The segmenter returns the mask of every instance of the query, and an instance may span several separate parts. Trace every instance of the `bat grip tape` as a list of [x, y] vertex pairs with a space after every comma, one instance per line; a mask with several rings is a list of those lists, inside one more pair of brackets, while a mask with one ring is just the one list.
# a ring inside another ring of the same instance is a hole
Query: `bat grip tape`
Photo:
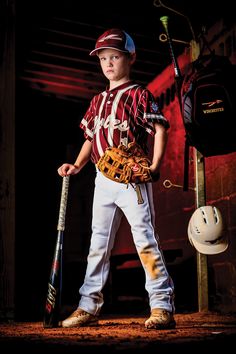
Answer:
[[57, 228], [58, 231], [64, 231], [65, 227], [65, 220], [67, 204], [68, 195], [69, 183], [70, 176], [66, 176], [64, 177], [63, 177], [61, 194], [60, 207], [59, 212], [59, 216]]

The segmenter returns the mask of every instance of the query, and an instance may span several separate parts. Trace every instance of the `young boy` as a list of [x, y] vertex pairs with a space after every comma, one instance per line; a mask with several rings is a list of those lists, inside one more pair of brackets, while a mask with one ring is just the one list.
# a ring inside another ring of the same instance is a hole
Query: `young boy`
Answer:
[[[167, 271], [162, 252], [159, 246], [159, 239], [155, 231], [155, 219], [152, 190], [152, 183], [144, 183], [138, 184], [142, 195], [142, 203], [138, 204], [134, 186], [114, 181], [106, 177], [96, 167], [96, 174], [93, 207], [92, 233], [87, 266], [84, 282], [79, 291], [81, 298], [77, 309], [66, 319], [62, 323], [62, 327], [70, 327], [89, 326], [98, 324], [98, 318], [103, 302], [102, 290], [107, 280], [110, 266], [109, 260], [115, 237], [123, 212], [131, 227], [133, 239], [145, 273], [145, 287], [148, 293], [151, 313], [149, 318], [145, 322], [145, 327], [149, 329], [163, 329], [175, 327], [174, 312], [174, 286], [172, 280]], [[167, 141], [167, 131], [169, 124], [165, 117], [161, 114], [151, 93], [145, 88], [130, 80], [130, 70], [136, 58], [135, 47], [133, 40], [125, 31], [114, 28], [108, 30], [99, 37], [96, 43], [95, 49], [90, 52], [91, 56], [97, 55], [103, 73], [109, 82], [109, 86], [104, 91], [93, 98], [80, 126], [84, 131], [85, 141], [74, 164], [65, 163], [57, 169], [60, 176], [73, 175], [77, 174], [90, 159], [95, 165], [108, 147], [123, 145], [127, 146], [131, 142], [137, 142], [147, 152], [147, 139], [149, 134], [153, 137], [154, 141], [150, 170], [153, 177], [158, 176]]]

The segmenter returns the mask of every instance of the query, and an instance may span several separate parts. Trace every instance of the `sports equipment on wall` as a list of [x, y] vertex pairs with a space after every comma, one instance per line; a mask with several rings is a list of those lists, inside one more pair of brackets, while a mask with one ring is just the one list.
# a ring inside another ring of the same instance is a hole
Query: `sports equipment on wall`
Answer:
[[59, 321], [61, 300], [62, 282], [62, 267], [63, 245], [63, 239], [65, 227], [65, 221], [67, 202], [68, 195], [69, 181], [70, 176], [64, 176], [62, 183], [61, 197], [58, 222], [57, 229], [58, 230], [57, 235], [56, 244], [51, 269], [48, 285], [48, 291], [47, 295], [45, 308], [44, 313], [44, 319], [43, 324], [44, 328], [53, 328], [59, 326]]
[[174, 52], [172, 42], [168, 30], [168, 16], [163, 16], [160, 19], [165, 29], [169, 46], [170, 54], [174, 68], [176, 88], [180, 105], [185, 132], [184, 165], [184, 190], [188, 189], [189, 146], [194, 146], [204, 157], [222, 155], [236, 151], [236, 122], [235, 118], [236, 112], [236, 66], [231, 63], [228, 57], [214, 54], [203, 35], [202, 40], [210, 52], [209, 55], [203, 53], [204, 46], [200, 52], [198, 58], [188, 64], [182, 75], [179, 68], [177, 59]]
[[223, 233], [223, 225], [222, 216], [220, 210], [214, 206], [203, 206], [196, 209], [192, 215], [189, 221], [188, 228], [188, 237], [191, 245], [197, 249], [197, 251], [203, 254], [211, 255], [220, 253], [226, 250], [228, 246], [228, 242], [226, 238]]

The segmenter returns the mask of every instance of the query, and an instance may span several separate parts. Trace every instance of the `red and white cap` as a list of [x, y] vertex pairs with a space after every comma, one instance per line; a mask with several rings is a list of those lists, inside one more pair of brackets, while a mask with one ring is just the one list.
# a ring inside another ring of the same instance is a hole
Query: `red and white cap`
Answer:
[[89, 55], [93, 56], [94, 55], [98, 54], [98, 51], [102, 49], [115, 49], [122, 52], [131, 53], [131, 54], [135, 53], [135, 46], [132, 38], [124, 31], [120, 29], [114, 28], [110, 29], [105, 32], [98, 38], [96, 42], [95, 49], [91, 51]]

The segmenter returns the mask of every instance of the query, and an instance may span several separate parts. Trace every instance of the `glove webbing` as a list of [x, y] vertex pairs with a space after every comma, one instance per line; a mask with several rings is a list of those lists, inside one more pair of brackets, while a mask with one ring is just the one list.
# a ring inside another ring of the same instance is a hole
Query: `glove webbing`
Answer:
[[112, 147], [107, 148], [105, 153], [100, 159], [97, 164], [98, 169], [107, 177], [117, 182], [128, 184], [129, 183], [143, 183], [151, 181], [151, 176], [149, 167], [151, 163], [146, 156], [145, 157], [140, 146], [135, 143], [130, 143], [127, 147], [121, 144], [118, 148]]

